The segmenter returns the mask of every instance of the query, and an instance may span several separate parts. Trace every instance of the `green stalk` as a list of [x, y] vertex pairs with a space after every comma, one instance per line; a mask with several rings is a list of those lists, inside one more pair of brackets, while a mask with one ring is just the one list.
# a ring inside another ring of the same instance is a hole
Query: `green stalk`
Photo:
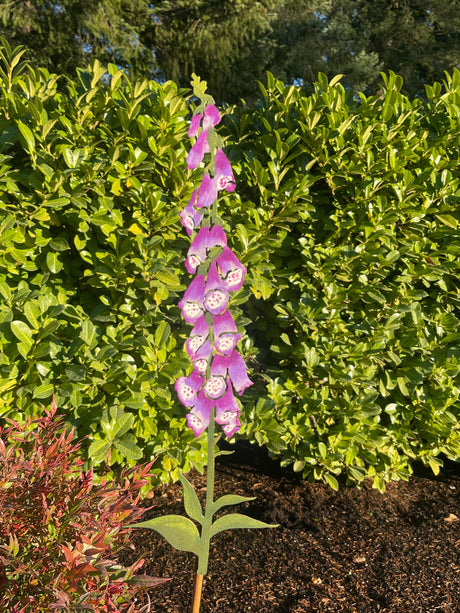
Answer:
[[208, 568], [210, 536], [210, 531], [213, 517], [214, 495], [215, 467], [215, 410], [213, 409], [211, 413], [209, 425], [207, 430], [208, 440], [207, 469], [205, 512], [201, 536], [203, 547], [202, 553], [199, 557], [197, 575], [206, 575]]
[[207, 470], [205, 512], [201, 533], [201, 550], [198, 556], [198, 565], [196, 574], [192, 613], [200, 613], [200, 607], [203, 583], [203, 578], [207, 574], [209, 557], [210, 543], [210, 531], [212, 524], [214, 500], [215, 464], [215, 444], [214, 440], [215, 426], [215, 408], [211, 413], [210, 420], [207, 432], [208, 436]]

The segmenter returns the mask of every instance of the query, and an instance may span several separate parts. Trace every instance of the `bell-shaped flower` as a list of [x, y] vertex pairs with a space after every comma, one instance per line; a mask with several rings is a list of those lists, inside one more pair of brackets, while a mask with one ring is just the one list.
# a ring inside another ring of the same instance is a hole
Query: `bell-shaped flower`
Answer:
[[204, 174], [202, 181], [199, 187], [198, 195], [196, 203], [196, 208], [207, 208], [211, 206], [216, 199], [218, 194], [217, 185], [215, 181], [208, 174]]
[[196, 275], [185, 292], [183, 298], [178, 304], [179, 308], [181, 309], [184, 320], [188, 323], [195, 323], [200, 317], [204, 315], [204, 308], [203, 304], [205, 288], [205, 275]]
[[216, 354], [213, 359], [211, 366], [211, 377], [229, 377], [236, 392], [241, 395], [246, 388], [252, 385], [252, 381], [248, 378], [246, 366], [244, 359], [235, 349], [229, 356]]
[[203, 113], [199, 113], [192, 116], [191, 122], [190, 125], [188, 132], [188, 136], [191, 137], [195, 137], [198, 133], [199, 129], [201, 125], [201, 120], [203, 116]]
[[207, 277], [203, 303], [205, 309], [214, 316], [222, 313], [227, 309], [229, 299], [229, 295], [225, 288], [222, 280], [217, 270], [216, 261], [213, 261], [209, 269]]
[[188, 415], [186, 417], [188, 425], [193, 431], [196, 437], [200, 435], [208, 426], [211, 414], [214, 404], [214, 400], [210, 399], [201, 391], [197, 396], [196, 401]]
[[231, 192], [235, 191], [235, 180], [230, 163], [228, 159], [221, 149], [218, 149], [216, 153], [214, 165], [214, 179], [218, 191], [225, 189], [226, 191]]
[[203, 113], [196, 114], [192, 118], [188, 133], [189, 138], [197, 136], [201, 124], [202, 122], [202, 130], [198, 136], [187, 157], [187, 168], [192, 169], [196, 169], [203, 159], [205, 153], [209, 153], [208, 134], [209, 130], [219, 123], [222, 118], [218, 109], [215, 105], [208, 105]]
[[194, 406], [198, 396], [198, 392], [204, 383], [204, 378], [200, 376], [197, 371], [193, 371], [188, 377], [180, 377], [176, 380], [175, 387], [180, 402], [187, 407]]
[[225, 434], [228, 438], [231, 438], [235, 432], [237, 432], [241, 427], [241, 423], [238, 418], [238, 415], [233, 415], [231, 419], [227, 422], [223, 424], [222, 425], [222, 429]]
[[221, 119], [220, 111], [215, 105], [211, 104], [212, 105], [207, 105], [204, 113], [203, 124], [203, 129], [208, 129], [220, 123]]
[[208, 129], [203, 129], [197, 138], [194, 144], [190, 150], [187, 156], [187, 169], [193, 169], [197, 168], [202, 161], [205, 153], [209, 153], [210, 150], [208, 142]]
[[211, 357], [213, 350], [212, 346], [209, 341], [205, 341], [201, 347], [194, 353], [189, 356], [191, 360], [194, 368], [200, 375], [204, 376], [206, 375], [207, 367]]
[[219, 271], [223, 281], [223, 287], [228, 291], [235, 291], [241, 289], [247, 271], [237, 257], [228, 247], [224, 247], [223, 251], [216, 259]]
[[181, 211], [180, 215], [180, 219], [183, 226], [186, 230], [189, 237], [195, 229], [200, 223], [202, 219], [202, 214], [197, 211], [194, 206], [197, 200], [198, 188], [196, 188], [193, 192], [189, 202], [185, 208]]
[[204, 316], [201, 316], [195, 323], [194, 327], [193, 327], [189, 338], [186, 342], [186, 350], [190, 358], [197, 353], [200, 347], [204, 344], [207, 339], [209, 335], [209, 327]]
[[216, 315], [213, 319], [213, 329], [214, 347], [217, 352], [224, 355], [230, 355], [234, 349], [237, 343], [241, 338], [241, 334], [237, 333], [237, 328], [233, 318], [228, 309], [222, 315]]
[[218, 375], [213, 375], [211, 372], [211, 377], [206, 380], [203, 390], [207, 397], [212, 399], [216, 399], [224, 395], [227, 389], [227, 382], [226, 377]]
[[216, 422], [221, 425], [224, 432], [229, 439], [240, 427], [241, 425], [238, 418], [240, 414], [240, 409], [234, 397], [232, 387], [228, 385], [227, 390], [223, 396], [216, 400]]
[[213, 225], [211, 228], [207, 227], [201, 228], [198, 232], [195, 238], [189, 248], [185, 264], [187, 271], [191, 274], [195, 274], [197, 267], [205, 261], [208, 253], [213, 247], [219, 246], [223, 248], [227, 243], [227, 239], [223, 228], [217, 225]]
[[227, 390], [221, 397], [217, 399], [215, 404], [216, 410], [216, 422], [220, 424], [228, 423], [234, 417], [240, 415], [240, 409], [234, 397], [232, 387], [231, 385], [227, 385]]

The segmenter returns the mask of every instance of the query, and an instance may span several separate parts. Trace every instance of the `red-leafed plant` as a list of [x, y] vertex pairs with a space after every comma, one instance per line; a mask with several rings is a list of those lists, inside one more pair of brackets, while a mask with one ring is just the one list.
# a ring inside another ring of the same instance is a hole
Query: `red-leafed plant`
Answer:
[[110, 483], [94, 484], [92, 471], [83, 472], [79, 453], [80, 443], [74, 441], [73, 431], [66, 431], [62, 418], [56, 416], [55, 401], [44, 417], [20, 425], [10, 419], [7, 428], [0, 428], [0, 610], [15, 613], [39, 613], [53, 611], [92, 611], [98, 613], [143, 613], [150, 610], [144, 599], [148, 598], [142, 590], [154, 587], [167, 580], [135, 574], [145, 561], [140, 559], [130, 567], [123, 567], [112, 558], [130, 543], [128, 526], [147, 510], [138, 506], [140, 490], [149, 480], [150, 464], [123, 471], [120, 477]]

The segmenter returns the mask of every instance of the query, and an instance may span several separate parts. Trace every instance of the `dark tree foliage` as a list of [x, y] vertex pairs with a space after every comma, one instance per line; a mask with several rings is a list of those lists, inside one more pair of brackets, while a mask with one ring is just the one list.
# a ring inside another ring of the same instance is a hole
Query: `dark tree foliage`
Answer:
[[154, 61], [154, 52], [141, 42], [152, 16], [152, 10], [148, 2], [142, 0], [0, 0], [0, 35], [5, 37], [12, 47], [23, 45], [29, 49], [27, 57], [33, 64], [44, 67], [53, 72], [74, 75], [76, 67], [84, 66], [93, 59], [98, 59], [104, 63], [112, 62], [129, 71], [133, 77], [148, 76]]
[[237, 102], [241, 97], [251, 102], [260, 95], [256, 80], [264, 80], [268, 70], [287, 83], [303, 83], [308, 92], [320, 71], [330, 78], [339, 73], [344, 75], [343, 83], [357, 91], [376, 93], [380, 80], [379, 72], [392, 70], [404, 78], [403, 92], [411, 96], [425, 94], [424, 86], [442, 78], [444, 73], [460, 66], [460, 0], [286, 0], [159, 0], [153, 3], [143, 0], [0, 0], [0, 35], [4, 35], [12, 46], [22, 44], [29, 48], [29, 59], [53, 71], [74, 74], [75, 68], [97, 58], [103, 63], [113, 62], [133, 76], [160, 80], [171, 79], [187, 87], [193, 71], [205, 79], [217, 102]]

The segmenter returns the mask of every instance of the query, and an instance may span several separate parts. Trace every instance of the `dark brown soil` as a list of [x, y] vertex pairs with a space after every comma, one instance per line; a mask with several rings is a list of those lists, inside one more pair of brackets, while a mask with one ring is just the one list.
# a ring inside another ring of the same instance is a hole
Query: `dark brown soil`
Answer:
[[[228, 493], [258, 497], [253, 501], [234, 509], [267, 522], [280, 524], [277, 529], [228, 531], [216, 535], [212, 542], [209, 571], [204, 584], [201, 613], [301, 613], [314, 612], [369, 613], [460, 613], [460, 472], [454, 463], [437, 478], [422, 470], [408, 482], [390, 483], [383, 495], [367, 484], [361, 489], [343, 486], [336, 493], [324, 484], [304, 482], [290, 471], [283, 471], [259, 452], [244, 447], [233, 455], [221, 457], [216, 470], [216, 496]], [[159, 613], [190, 613], [195, 563], [193, 554], [176, 551], [154, 531], [139, 530], [135, 536], [136, 556], [148, 550], [145, 570], [150, 575], [173, 578], [169, 582], [150, 592], [152, 611]], [[148, 503], [154, 505], [144, 519], [168, 513], [183, 513], [181, 488], [176, 484], [157, 489]], [[190, 478], [200, 494], [204, 494], [205, 476], [192, 474]]]

